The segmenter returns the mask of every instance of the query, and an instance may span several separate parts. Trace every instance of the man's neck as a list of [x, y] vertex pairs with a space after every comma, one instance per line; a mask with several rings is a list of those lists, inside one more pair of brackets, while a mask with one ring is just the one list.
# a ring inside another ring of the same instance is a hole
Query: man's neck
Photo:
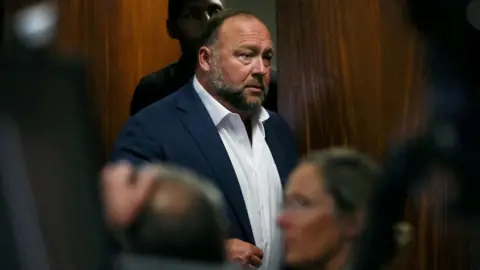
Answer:
[[249, 122], [251, 121], [253, 114], [254, 116], [254, 111], [242, 111], [232, 106], [227, 102], [222, 100], [221, 99], [214, 96], [214, 98], [218, 101], [225, 107], [230, 111], [233, 113], [238, 114], [244, 123]]

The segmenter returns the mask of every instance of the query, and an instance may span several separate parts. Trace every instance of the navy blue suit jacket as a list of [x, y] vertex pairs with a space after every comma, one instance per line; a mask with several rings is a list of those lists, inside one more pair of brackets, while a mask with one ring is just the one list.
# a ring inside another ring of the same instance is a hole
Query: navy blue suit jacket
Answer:
[[[149, 106], [130, 118], [123, 128], [115, 144], [112, 159], [114, 161], [127, 160], [137, 165], [146, 162], [162, 161], [190, 169], [211, 180], [222, 191], [227, 203], [227, 211], [230, 224], [229, 237], [238, 239], [255, 244], [250, 222], [239, 184], [235, 172], [223, 143], [212, 120], [202, 102], [190, 82], [175, 93]], [[269, 147], [277, 167], [283, 185], [289, 174], [296, 164], [297, 160], [297, 151], [291, 131], [285, 121], [273, 112], [269, 111], [270, 117], [264, 123], [266, 141]]]

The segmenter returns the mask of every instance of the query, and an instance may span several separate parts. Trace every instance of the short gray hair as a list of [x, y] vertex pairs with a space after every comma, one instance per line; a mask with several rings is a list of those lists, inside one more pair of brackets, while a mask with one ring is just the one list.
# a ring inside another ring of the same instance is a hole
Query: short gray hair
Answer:
[[[160, 183], [165, 183], [169, 182], [184, 186], [201, 194], [207, 198], [220, 216], [225, 217], [225, 209], [224, 198], [221, 192], [212, 184], [211, 180], [205, 178], [196, 173], [191, 170], [171, 164], [162, 164], [156, 163], [154, 164], [147, 164], [142, 166], [139, 170], [152, 170], [155, 175], [156, 181]], [[222, 220], [222, 226], [227, 226], [227, 224], [223, 224], [226, 220]]]
[[325, 187], [334, 200], [336, 209], [340, 214], [345, 213], [353, 213], [364, 208], [371, 200], [372, 194], [377, 185], [381, 172], [379, 166], [368, 156], [354, 150], [343, 148], [331, 148], [325, 150], [312, 152], [304, 158], [302, 163], [312, 164], [323, 178]]
[[228, 19], [241, 16], [255, 19], [263, 23], [263, 21], [252, 13], [248, 11], [244, 10], [228, 9], [221, 11], [211, 17], [206, 26], [200, 39], [200, 45], [210, 47], [216, 43], [218, 39], [218, 35], [220, 30], [224, 24]]
[[170, 184], [183, 190], [188, 197], [186, 207], [181, 213], [172, 213], [166, 208], [155, 209], [155, 201], [150, 201], [143, 207], [142, 211], [126, 231], [126, 248], [132, 252], [144, 255], [162, 256], [196, 261], [211, 262], [223, 262], [225, 258], [224, 241], [228, 224], [225, 211], [223, 197], [220, 191], [208, 180], [189, 170], [172, 165], [160, 164], [150, 164], [141, 166], [140, 170], [154, 175], [157, 184], [156, 191], [162, 189], [163, 184]]

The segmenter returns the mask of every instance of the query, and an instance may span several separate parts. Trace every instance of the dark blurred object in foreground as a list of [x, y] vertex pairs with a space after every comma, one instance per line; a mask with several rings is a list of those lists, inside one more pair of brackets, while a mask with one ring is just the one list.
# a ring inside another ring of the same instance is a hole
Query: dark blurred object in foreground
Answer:
[[[26, 46], [21, 42], [12, 41], [3, 48], [0, 55], [0, 222], [0, 269], [45, 270], [60, 269], [64, 270], [105, 269], [109, 259], [104, 225], [98, 193], [98, 174], [101, 164], [99, 149], [86, 100], [85, 77], [83, 67], [80, 63], [57, 56], [42, 46]], [[35, 45], [47, 43], [28, 43], [27, 45]]]
[[123, 255], [118, 257], [116, 264], [118, 266], [118, 270], [163, 270], [161, 269], [170, 270], [242, 270], [243, 268], [238, 264], [226, 264], [221, 266], [214, 264], [200, 263], [184, 261], [154, 258], [150, 257], [136, 256], [127, 255]]
[[[429, 105], [430, 112], [427, 131], [395, 150], [386, 165], [385, 181], [379, 191], [371, 209], [371, 216], [355, 266], [354, 270], [377, 270], [392, 257], [395, 251], [395, 244], [393, 238], [393, 225], [403, 218], [405, 204], [407, 193], [414, 188], [422, 185], [425, 181], [428, 170], [436, 166], [453, 174], [453, 185], [459, 191], [454, 200], [444, 206], [451, 217], [459, 218], [469, 223], [474, 231], [480, 215], [480, 202], [478, 198], [480, 194], [480, 170], [478, 169], [480, 148], [480, 126], [478, 122], [480, 111], [480, 31], [473, 26], [480, 18], [480, 9], [476, 11], [474, 5], [478, 6], [478, 0], [407, 0], [408, 13], [413, 24], [425, 39], [428, 53], [429, 89]], [[479, 266], [471, 265], [471, 269], [478, 269]]]

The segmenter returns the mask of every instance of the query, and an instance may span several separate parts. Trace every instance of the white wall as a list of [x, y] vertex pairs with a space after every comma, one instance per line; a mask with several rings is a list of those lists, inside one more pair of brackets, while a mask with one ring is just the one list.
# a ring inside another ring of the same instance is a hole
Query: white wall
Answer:
[[[274, 45], [276, 45], [276, 11], [275, 0], [226, 0], [226, 3], [229, 8], [240, 9], [245, 10], [251, 12], [263, 20], [271, 32], [272, 38]], [[276, 55], [273, 60], [273, 66], [276, 67]]]

